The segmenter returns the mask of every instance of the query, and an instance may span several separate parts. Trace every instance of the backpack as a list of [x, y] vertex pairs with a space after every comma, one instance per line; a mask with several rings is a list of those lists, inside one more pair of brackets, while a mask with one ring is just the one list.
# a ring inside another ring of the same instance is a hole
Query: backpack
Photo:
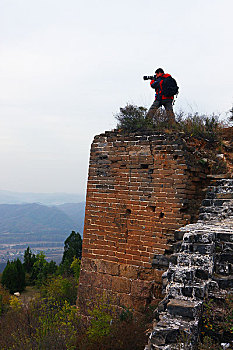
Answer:
[[166, 97], [170, 97], [175, 95], [178, 94], [179, 88], [177, 85], [176, 80], [170, 76], [168, 77], [163, 79], [162, 92], [162, 94]]

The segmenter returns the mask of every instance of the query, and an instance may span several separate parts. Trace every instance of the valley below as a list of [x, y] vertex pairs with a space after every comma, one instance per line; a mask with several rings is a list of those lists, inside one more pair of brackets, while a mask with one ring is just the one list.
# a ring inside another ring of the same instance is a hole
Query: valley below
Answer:
[[50, 205], [38, 203], [6, 204], [0, 204], [0, 273], [4, 269], [8, 260], [23, 259], [24, 252], [29, 246], [34, 254], [43, 251], [48, 261], [53, 260], [59, 265], [62, 257], [64, 246], [64, 242], [72, 231], [79, 232], [82, 236], [83, 230], [84, 215], [85, 209], [85, 202], [79, 203], [68, 203], [50, 204]]

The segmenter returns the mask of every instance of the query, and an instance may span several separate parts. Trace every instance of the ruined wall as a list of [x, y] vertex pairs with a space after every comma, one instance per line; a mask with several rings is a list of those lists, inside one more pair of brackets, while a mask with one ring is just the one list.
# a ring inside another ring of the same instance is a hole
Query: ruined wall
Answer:
[[[200, 335], [201, 320], [204, 301], [211, 299], [215, 301], [219, 300], [223, 301], [233, 289], [233, 179], [222, 179], [213, 181], [208, 189], [206, 199], [204, 200], [200, 209], [200, 215], [197, 223], [188, 225], [181, 228], [175, 232], [175, 238], [177, 242], [174, 246], [174, 251], [170, 259], [169, 268], [163, 275], [165, 297], [159, 305], [155, 315], [154, 326], [149, 338], [148, 346], [144, 350], [158, 350], [187, 349], [192, 350], [196, 348]], [[233, 349], [233, 344], [232, 335], [221, 329], [220, 330], [214, 329], [216, 339], [221, 339], [221, 342], [226, 344], [226, 348]]]
[[156, 133], [149, 135], [133, 135], [123, 136], [113, 132], [107, 132], [94, 138], [91, 148], [89, 172], [87, 191], [85, 220], [83, 242], [83, 251], [78, 300], [80, 307], [84, 310], [87, 300], [94, 298], [105, 290], [107, 294], [111, 295], [112, 303], [129, 307], [139, 310], [158, 298], [163, 271], [158, 268], [152, 268], [151, 262], [155, 254], [159, 256], [170, 251], [174, 236], [174, 231], [185, 224], [195, 221], [202, 197], [202, 189], [206, 184], [206, 174], [201, 165], [197, 166], [194, 157], [187, 148], [181, 134], [166, 134]]

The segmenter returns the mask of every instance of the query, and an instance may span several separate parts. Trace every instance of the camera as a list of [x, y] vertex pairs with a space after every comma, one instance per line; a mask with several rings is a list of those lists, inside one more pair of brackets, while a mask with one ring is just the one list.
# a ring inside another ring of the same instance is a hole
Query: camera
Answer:
[[155, 76], [143, 76], [143, 79], [146, 80], [151, 80], [155, 79]]

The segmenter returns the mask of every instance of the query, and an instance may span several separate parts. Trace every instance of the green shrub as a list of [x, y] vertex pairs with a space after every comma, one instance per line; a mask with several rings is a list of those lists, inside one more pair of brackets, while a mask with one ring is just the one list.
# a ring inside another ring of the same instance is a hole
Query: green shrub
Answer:
[[73, 259], [73, 261], [70, 267], [73, 272], [75, 278], [78, 282], [79, 279], [81, 267], [81, 260], [76, 258], [75, 256]]
[[205, 336], [202, 343], [198, 345], [198, 350], [222, 350], [222, 347], [220, 345], [213, 341], [213, 339], [211, 337]]
[[100, 296], [95, 302], [93, 306], [89, 308], [88, 313], [90, 317], [90, 325], [87, 331], [88, 338], [92, 341], [97, 340], [99, 340], [106, 336], [110, 335], [111, 324], [113, 317], [111, 308], [107, 299], [104, 295], [102, 298]]
[[229, 294], [225, 300], [215, 300], [211, 299], [206, 302], [205, 301], [202, 319], [202, 332], [203, 338], [207, 337], [206, 341], [210, 338], [214, 343], [219, 344], [222, 342], [228, 342], [233, 336], [233, 294]]
[[182, 113], [178, 115], [177, 116], [177, 121], [179, 124], [179, 129], [188, 135], [204, 139], [207, 141], [214, 142], [219, 141], [221, 133], [221, 127], [222, 127], [220, 122], [218, 116], [214, 115], [210, 116], [204, 115], [200, 115], [197, 113], [193, 114], [189, 114], [186, 116]]
[[7, 291], [0, 283], [0, 317], [2, 313], [8, 309], [10, 297], [9, 291]]
[[57, 269], [56, 263], [53, 261], [47, 262], [45, 258], [45, 253], [41, 252], [36, 255], [34, 264], [33, 265], [31, 273], [31, 279], [34, 284], [38, 287], [39, 287], [45, 282], [48, 277], [48, 276], [52, 275], [56, 273]]
[[173, 131], [184, 132], [185, 135], [200, 138], [212, 142], [219, 142], [221, 138], [221, 133], [222, 125], [219, 121], [219, 117], [214, 114], [210, 116], [206, 115], [200, 115], [197, 113], [187, 115], [181, 111], [176, 114], [176, 124], [168, 122], [166, 112], [164, 109], [159, 109], [156, 114], [153, 120], [146, 118], [147, 110], [145, 107], [128, 104], [124, 107], [120, 108], [120, 112], [115, 115], [115, 117], [118, 123], [117, 128], [120, 132], [126, 133], [150, 131], [164, 131], [169, 132], [169, 130]]
[[48, 300], [37, 298], [27, 305], [27, 307], [23, 306], [20, 308], [14, 308], [10, 311], [1, 319], [0, 326], [0, 350], [19, 349], [27, 350], [38, 349], [45, 350], [49, 349], [58, 350], [78, 350], [79, 348], [77, 342], [82, 333], [80, 318], [76, 308], [65, 301], [62, 305], [53, 300]]
[[62, 304], [65, 302], [67, 302], [71, 304], [75, 304], [77, 297], [77, 282], [74, 278], [70, 277], [55, 276], [48, 280], [44, 284], [41, 288], [41, 292], [43, 297], [50, 299]]
[[146, 108], [141, 106], [139, 107], [134, 105], [128, 104], [124, 107], [120, 108], [120, 112], [115, 115], [115, 117], [118, 121], [117, 128], [123, 131], [124, 132], [134, 132], [143, 130], [152, 129], [152, 121], [147, 120], [146, 117], [147, 110]]

